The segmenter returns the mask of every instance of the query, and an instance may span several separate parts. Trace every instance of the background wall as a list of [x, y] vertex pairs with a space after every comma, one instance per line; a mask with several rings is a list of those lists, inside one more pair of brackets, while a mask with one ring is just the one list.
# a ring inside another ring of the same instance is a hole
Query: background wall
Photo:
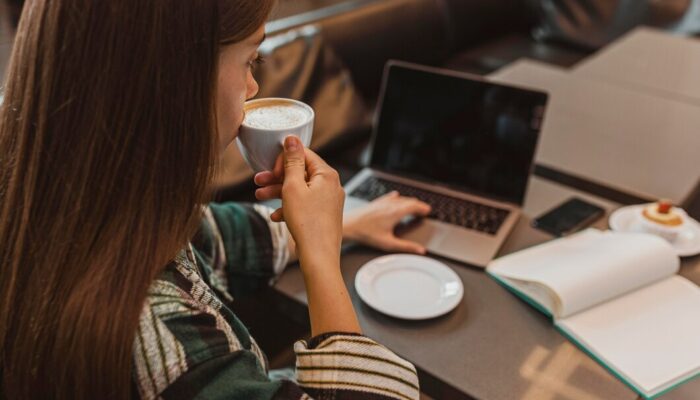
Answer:
[[[14, 34], [14, 28], [11, 23], [10, 20], [14, 10], [10, 8], [10, 0], [0, 0], [0, 87], [4, 81], [4, 73], [9, 60]], [[271, 16], [271, 20], [280, 19], [334, 5], [347, 2], [357, 1], [359, 0], [278, 0], [276, 7], [273, 11]], [[20, 4], [20, 0], [14, 0], [13, 3]]]

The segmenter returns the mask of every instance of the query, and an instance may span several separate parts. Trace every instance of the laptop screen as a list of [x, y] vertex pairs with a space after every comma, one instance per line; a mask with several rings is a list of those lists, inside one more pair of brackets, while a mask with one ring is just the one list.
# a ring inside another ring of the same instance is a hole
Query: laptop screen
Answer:
[[454, 75], [438, 70], [425, 69], [401, 63], [391, 63], [385, 75], [384, 88], [374, 129], [371, 167], [388, 172], [446, 186], [495, 199], [522, 205], [539, 134], [539, 129], [547, 100], [547, 94], [487, 82], [462, 75]]

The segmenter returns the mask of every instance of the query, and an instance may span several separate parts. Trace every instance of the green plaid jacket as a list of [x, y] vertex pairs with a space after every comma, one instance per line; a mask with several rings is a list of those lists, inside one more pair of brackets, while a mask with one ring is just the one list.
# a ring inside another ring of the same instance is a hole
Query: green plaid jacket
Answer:
[[199, 232], [192, 241], [151, 285], [141, 316], [133, 347], [134, 387], [142, 399], [318, 399], [396, 399], [409, 400], [419, 398], [418, 380], [414, 366], [366, 336], [346, 334], [328, 334], [294, 344], [296, 356], [296, 382], [271, 380], [268, 375], [266, 358], [241, 322], [225, 303], [246, 292], [268, 284], [281, 273], [288, 260], [287, 246], [288, 232], [284, 225], [271, 222], [269, 218], [271, 210], [260, 205], [226, 204], [209, 204]]

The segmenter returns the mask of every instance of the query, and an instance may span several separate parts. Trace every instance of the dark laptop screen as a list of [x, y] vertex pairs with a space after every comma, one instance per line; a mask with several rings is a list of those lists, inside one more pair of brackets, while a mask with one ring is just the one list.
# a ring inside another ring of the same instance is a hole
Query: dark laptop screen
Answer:
[[375, 127], [371, 166], [377, 169], [434, 183], [438, 183], [488, 197], [518, 204], [522, 204], [532, 164], [547, 96], [543, 93], [515, 88], [487, 82], [394, 64], [390, 66], [385, 78], [383, 94]]

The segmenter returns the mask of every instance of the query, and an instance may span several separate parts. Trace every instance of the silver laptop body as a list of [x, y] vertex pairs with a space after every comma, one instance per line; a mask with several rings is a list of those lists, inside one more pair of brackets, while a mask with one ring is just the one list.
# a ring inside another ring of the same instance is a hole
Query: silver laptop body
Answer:
[[[362, 170], [345, 185], [347, 196], [345, 210], [349, 211], [368, 203], [376, 194], [376, 188], [389, 190], [398, 187], [401, 194], [416, 197], [435, 205], [430, 217], [414, 221], [399, 236], [421, 243], [431, 253], [483, 268], [492, 260], [519, 218], [528, 179], [533, 167], [534, 152], [547, 98], [544, 93], [491, 83], [471, 75], [390, 60], [385, 70], [380, 99], [374, 122], [370, 166]], [[431, 113], [406, 98], [413, 94], [417, 103], [426, 102], [428, 108], [436, 101], [463, 102], [467, 105], [456, 108], [458, 114], [473, 104], [473, 100], [461, 98], [460, 85], [467, 91], [473, 90], [475, 98], [488, 103], [487, 107], [475, 106], [475, 110], [497, 115], [496, 123], [480, 121], [478, 128], [469, 127], [471, 109], [463, 118], [467, 122], [464, 127], [460, 127], [459, 116], [449, 115], [449, 123], [437, 122], [452, 131], [447, 141], [440, 142], [440, 132], [428, 129], [424, 132], [403, 132], [413, 130], [413, 125], [428, 126], [435, 121], [416, 120], [416, 113]], [[495, 154], [515, 154], [516, 156], [502, 158], [522, 160], [514, 166], [504, 161], [504, 173], [498, 174], [477, 172], [483, 169], [500, 170], [499, 159], [488, 153], [488, 162], [478, 163], [482, 153], [474, 153], [475, 166], [465, 165], [459, 149], [464, 148], [465, 157], [477, 149], [469, 146], [461, 136], [467, 137], [476, 131], [487, 132], [482, 127], [494, 125], [499, 137], [508, 137], [513, 130], [515, 139], [503, 141], [507, 149], [500, 151], [497, 145], [482, 146]], [[424, 142], [439, 142], [443, 144], [415, 147], [428, 154], [437, 154], [423, 159], [405, 148], [416, 142], [420, 143], [423, 136], [429, 137]], [[442, 163], [450, 178], [445, 178], [443, 173], [430, 173], [432, 158], [433, 164]], [[470, 190], [470, 182], [462, 183], [462, 176], [474, 176], [480, 190]], [[494, 221], [471, 212], [475, 209], [492, 217], [497, 215]], [[441, 98], [441, 87], [446, 87], [449, 98]], [[445, 209], [449, 211], [438, 215], [435, 209]], [[521, 152], [518, 147], [518, 140], [525, 144]], [[448, 153], [445, 161], [439, 152]], [[374, 190], [374, 196], [368, 196], [368, 190]], [[517, 183], [508, 187], [509, 179]], [[505, 107], [501, 115], [498, 107]], [[493, 195], [486, 189], [493, 187]], [[446, 208], [439, 204], [449, 203]], [[415, 84], [416, 88], [406, 89]]]

